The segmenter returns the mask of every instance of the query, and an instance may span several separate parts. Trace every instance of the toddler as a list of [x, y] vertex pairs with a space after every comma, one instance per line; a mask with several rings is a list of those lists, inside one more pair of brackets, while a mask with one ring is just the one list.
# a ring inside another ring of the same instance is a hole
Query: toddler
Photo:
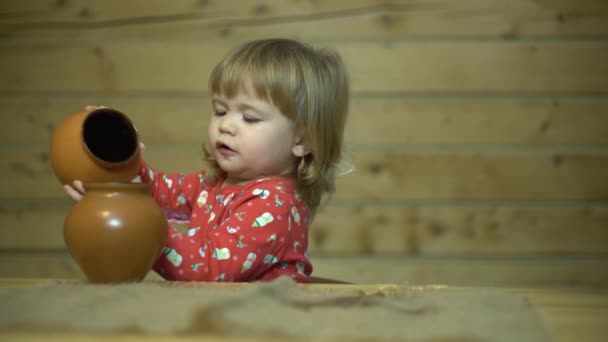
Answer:
[[[231, 52], [212, 69], [209, 81], [209, 91], [212, 96], [213, 113], [208, 130], [208, 138], [203, 151], [211, 166], [208, 170], [185, 175], [163, 173], [142, 162], [139, 174], [141, 181], [151, 183], [153, 197], [166, 212], [169, 219], [188, 222], [188, 230], [182, 234], [169, 225], [167, 243], [153, 268], [166, 280], [203, 281], [269, 281], [281, 276], [288, 276], [299, 282], [309, 282], [312, 266], [307, 256], [308, 228], [323, 198], [333, 193], [336, 168], [341, 159], [344, 128], [348, 110], [349, 88], [345, 66], [337, 53], [313, 48], [300, 42], [286, 39], [264, 39], [246, 43]], [[84, 189], [79, 181], [64, 189], [75, 200], [81, 199]]]

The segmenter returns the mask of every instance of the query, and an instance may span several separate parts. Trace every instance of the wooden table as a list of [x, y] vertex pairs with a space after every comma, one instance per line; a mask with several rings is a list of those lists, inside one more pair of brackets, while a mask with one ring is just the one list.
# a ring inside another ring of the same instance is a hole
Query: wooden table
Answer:
[[[570, 341], [582, 342], [587, 341], [608, 341], [608, 290], [574, 289], [537, 289], [509, 288], [504, 290], [527, 296], [532, 305], [540, 315], [546, 328], [555, 341], [563, 342]], [[87, 340], [100, 341], [159, 341], [163, 340], [192, 341], [199, 340], [200, 337], [190, 336], [156, 336], [120, 335], [105, 336], [64, 334], [46, 334], [27, 331], [17, 333], [0, 333], [0, 341], [25, 341], [44, 340], [49, 342], [56, 341], [78, 341], [85, 337]], [[373, 291], [388, 287], [394, 287], [398, 285], [386, 284], [363, 284], [359, 285], [339, 284], [310, 284], [305, 286], [314, 291], [315, 289], [324, 290], [352, 292], [354, 290]], [[27, 287], [42, 283], [49, 279], [28, 279], [0, 278], [0, 287]], [[408, 286], [407, 290], [460, 291], [478, 291], [478, 288], [449, 287], [437, 285], [427, 286]], [[218, 287], [247, 287], [249, 284], [211, 283], [199, 283], [191, 286]], [[210, 337], [211, 340], [224, 341], [231, 340], [223, 337]]]

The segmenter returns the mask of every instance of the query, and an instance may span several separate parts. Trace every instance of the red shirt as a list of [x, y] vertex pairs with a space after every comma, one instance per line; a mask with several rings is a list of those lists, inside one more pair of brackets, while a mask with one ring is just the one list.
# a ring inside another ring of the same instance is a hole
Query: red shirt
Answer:
[[294, 179], [285, 177], [271, 177], [250, 182], [246, 185], [222, 186], [224, 179], [208, 184], [205, 180], [206, 172], [198, 172], [186, 175], [180, 174], [166, 174], [156, 171], [143, 163], [139, 173], [143, 182], [153, 183], [152, 195], [165, 212], [169, 220], [188, 222], [188, 230], [184, 233], [179, 232], [169, 225], [167, 244], [153, 268], [166, 280], [199, 281], [269, 281], [281, 276], [289, 276], [298, 282], [309, 282], [312, 266], [307, 256], [309, 210], [297, 192]]

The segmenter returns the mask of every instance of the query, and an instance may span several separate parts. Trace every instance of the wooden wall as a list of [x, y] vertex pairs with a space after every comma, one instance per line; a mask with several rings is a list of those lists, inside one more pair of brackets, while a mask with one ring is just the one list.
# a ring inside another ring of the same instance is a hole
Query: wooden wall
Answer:
[[311, 256], [316, 265], [316, 274], [358, 282], [442, 283], [456, 285], [518, 286], [578, 286], [607, 287], [608, 278], [608, 2], [602, 0], [416, 0], [390, 1], [355, 0], [229, 1], [178, 0], [22, 0], [1, 2], [0, 12], [0, 276], [81, 276], [63, 246], [62, 221], [70, 205], [50, 168], [47, 148], [52, 130], [62, 119], [92, 103], [121, 109], [135, 121], [147, 146], [146, 159], [156, 167], [169, 171], [191, 171], [199, 168], [198, 153], [211, 109], [206, 87], [208, 72], [224, 53], [245, 40], [263, 37], [293, 37], [340, 51], [351, 72], [353, 96], [347, 141], [356, 172], [340, 178], [336, 195], [311, 228]]

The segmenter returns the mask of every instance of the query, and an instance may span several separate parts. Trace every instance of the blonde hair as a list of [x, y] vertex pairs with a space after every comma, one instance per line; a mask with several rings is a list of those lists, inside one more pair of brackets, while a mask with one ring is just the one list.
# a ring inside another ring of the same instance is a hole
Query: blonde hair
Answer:
[[[273, 104], [295, 124], [295, 130], [308, 144], [311, 150], [309, 154], [295, 161], [293, 175], [297, 181], [297, 188], [310, 210], [312, 219], [323, 198], [335, 193], [335, 178], [338, 166], [342, 158], [344, 129], [348, 113], [349, 95], [349, 85], [347, 72], [341, 57], [335, 52], [324, 49], [315, 49], [303, 43], [287, 39], [266, 39], [252, 41], [244, 44], [232, 51], [212, 69], [209, 81], [210, 94], [221, 94], [231, 98], [240, 90], [244, 77], [251, 80], [257, 96]], [[216, 174], [222, 172], [216, 162], [211, 163]], [[210, 157], [209, 150], [205, 148], [205, 156]]]

